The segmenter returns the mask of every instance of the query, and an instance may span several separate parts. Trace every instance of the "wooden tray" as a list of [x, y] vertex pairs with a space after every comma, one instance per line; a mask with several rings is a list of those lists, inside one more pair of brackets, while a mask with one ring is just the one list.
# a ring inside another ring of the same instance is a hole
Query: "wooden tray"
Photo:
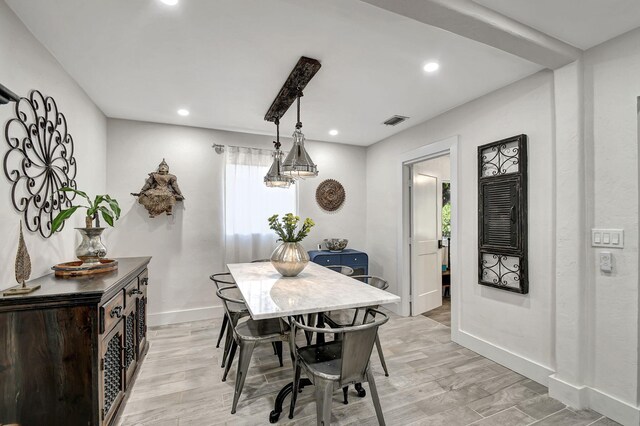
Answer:
[[101, 259], [99, 264], [85, 264], [81, 261], [68, 262], [55, 265], [51, 268], [55, 271], [55, 276], [62, 277], [74, 277], [105, 273], [117, 270], [118, 266], [117, 260], [111, 259]]

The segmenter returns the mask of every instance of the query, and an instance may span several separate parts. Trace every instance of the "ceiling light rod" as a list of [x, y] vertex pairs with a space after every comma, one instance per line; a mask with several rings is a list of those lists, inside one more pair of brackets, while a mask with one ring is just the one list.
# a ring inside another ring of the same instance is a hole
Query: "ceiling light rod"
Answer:
[[273, 154], [273, 162], [267, 174], [264, 178], [264, 182], [267, 187], [289, 188], [294, 181], [290, 176], [287, 176], [282, 173], [282, 158], [285, 154], [280, 150], [281, 144], [279, 140], [279, 118], [274, 121], [276, 125], [276, 141], [272, 142], [274, 143], [275, 150]]
[[302, 56], [294, 67], [264, 116], [264, 121], [275, 122], [275, 119], [281, 119], [296, 100], [299, 94], [320, 69], [321, 65], [319, 61], [315, 59]]
[[20, 99], [20, 97], [4, 86], [5, 85], [0, 84], [0, 105], [6, 104], [13, 101], [14, 102], [18, 102]]
[[302, 90], [298, 87], [297, 96], [297, 121], [293, 135], [293, 145], [291, 150], [282, 164], [282, 168], [283, 174], [287, 175], [295, 179], [298, 178], [317, 177], [318, 173], [317, 167], [309, 155], [304, 146], [305, 137], [301, 131], [302, 125], [300, 117], [300, 99], [303, 95]]

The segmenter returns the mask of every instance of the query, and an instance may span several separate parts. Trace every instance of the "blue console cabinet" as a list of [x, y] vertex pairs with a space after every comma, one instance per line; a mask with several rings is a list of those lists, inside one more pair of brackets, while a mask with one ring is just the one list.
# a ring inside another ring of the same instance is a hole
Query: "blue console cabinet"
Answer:
[[333, 252], [326, 250], [313, 250], [308, 252], [311, 261], [324, 266], [335, 265], [339, 265], [348, 266], [354, 269], [354, 275], [368, 275], [368, 255], [364, 252], [352, 249], [346, 249], [341, 252]]

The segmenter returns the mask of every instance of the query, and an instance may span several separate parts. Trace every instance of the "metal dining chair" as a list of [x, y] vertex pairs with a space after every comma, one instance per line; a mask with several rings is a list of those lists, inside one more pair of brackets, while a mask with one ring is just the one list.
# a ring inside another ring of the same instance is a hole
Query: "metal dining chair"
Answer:
[[[317, 425], [329, 425], [331, 417], [331, 407], [332, 395], [335, 390], [340, 388], [344, 389], [351, 384], [368, 382], [379, 425], [385, 425], [384, 419], [377, 390], [372, 372], [369, 365], [371, 353], [378, 334], [378, 328], [389, 320], [388, 316], [382, 312], [374, 309], [367, 309], [364, 315], [362, 324], [343, 327], [338, 331], [330, 329], [317, 328], [304, 325], [290, 317], [291, 331], [289, 337], [289, 344], [294, 360], [294, 378], [289, 417], [293, 418], [300, 382], [301, 370], [303, 370], [314, 385], [315, 389], [317, 420]], [[305, 331], [322, 334], [331, 333], [336, 335], [334, 341], [301, 347], [296, 346], [296, 334], [299, 329]]]
[[[387, 281], [379, 277], [368, 275], [354, 275], [350, 277], [356, 279], [382, 290], [387, 290], [389, 286]], [[332, 312], [325, 315], [325, 321], [331, 328], [339, 328], [348, 325], [344, 322], [345, 318], [345, 311], [339, 311], [337, 312]], [[388, 377], [389, 375], [381, 344], [378, 336], [376, 336], [376, 341], [375, 343], [380, 361], [386, 376]], [[355, 325], [360, 310], [356, 308], [349, 325]], [[377, 310], [378, 305], [369, 307]]]
[[343, 265], [327, 265], [325, 267], [340, 273], [344, 275], [350, 276], [353, 275], [354, 271], [351, 267]]
[[222, 324], [216, 344], [216, 348], [219, 348], [222, 338], [227, 330], [226, 336], [224, 350], [222, 359], [221, 368], [224, 368], [230, 350], [232, 338], [232, 332], [227, 331], [230, 322], [231, 324], [230, 328], [235, 327], [240, 319], [249, 315], [249, 312], [247, 307], [243, 300], [234, 280], [230, 273], [226, 272], [227, 273], [219, 273], [211, 275], [210, 278], [215, 284], [218, 290], [224, 287], [230, 287], [234, 288], [236, 292], [233, 296], [238, 299], [237, 303], [230, 303], [228, 311], [226, 309], [225, 311]]
[[[239, 347], [238, 365], [236, 371], [236, 376], [234, 396], [232, 406], [231, 414], [235, 413], [247, 374], [254, 348], [258, 343], [275, 343], [278, 351], [278, 355], [280, 366], [283, 366], [282, 356], [283, 348], [282, 342], [288, 339], [289, 327], [285, 322], [280, 319], [273, 319], [257, 320], [249, 319], [239, 323], [234, 327], [230, 327], [233, 338], [228, 360], [225, 369], [222, 381], [226, 381], [227, 376], [236, 353], [236, 349]], [[218, 297], [222, 300], [225, 311], [230, 315], [230, 307], [243, 301], [230, 296], [236, 289], [234, 286], [219, 288], [216, 293]]]

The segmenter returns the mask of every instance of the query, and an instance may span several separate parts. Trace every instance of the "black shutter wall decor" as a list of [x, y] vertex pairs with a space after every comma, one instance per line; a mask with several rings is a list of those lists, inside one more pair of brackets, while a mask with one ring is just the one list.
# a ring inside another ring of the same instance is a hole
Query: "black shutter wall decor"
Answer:
[[527, 136], [523, 134], [478, 147], [479, 225], [479, 284], [524, 294], [528, 293], [527, 243]]

